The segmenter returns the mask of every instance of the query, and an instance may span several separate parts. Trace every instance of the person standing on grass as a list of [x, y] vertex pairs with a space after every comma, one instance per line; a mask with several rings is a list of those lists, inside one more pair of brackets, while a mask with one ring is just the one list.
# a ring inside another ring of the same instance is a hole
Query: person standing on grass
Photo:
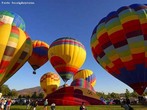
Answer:
[[122, 106], [124, 109], [125, 110], [129, 110], [129, 107], [125, 100], [122, 102], [121, 108]]
[[26, 109], [28, 110], [30, 106], [31, 101], [30, 100], [29, 98], [26, 102]]
[[8, 99], [7, 104], [7, 110], [10, 110], [12, 102], [12, 100], [10, 99]]
[[45, 99], [44, 104], [44, 110], [47, 110], [48, 103], [48, 99]]
[[5, 99], [2, 99], [1, 102], [1, 110], [4, 110], [5, 103]]
[[36, 108], [38, 105], [38, 104], [37, 100], [32, 100], [30, 110], [36, 110]]
[[36, 110], [36, 108], [38, 105], [37, 99], [36, 101], [35, 99], [34, 106], [33, 110]]
[[51, 106], [51, 110], [55, 110], [55, 108], [56, 104], [54, 103], [52, 103]]
[[83, 101], [80, 107], [80, 110], [87, 110], [85, 106], [85, 103]]

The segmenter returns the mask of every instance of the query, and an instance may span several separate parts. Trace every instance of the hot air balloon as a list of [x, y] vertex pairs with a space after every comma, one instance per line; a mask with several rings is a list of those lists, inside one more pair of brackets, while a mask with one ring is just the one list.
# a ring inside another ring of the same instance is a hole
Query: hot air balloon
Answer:
[[82, 78], [78, 78], [80, 79], [76, 79], [72, 81], [71, 86], [75, 86], [83, 88], [85, 88], [94, 92], [95, 92], [94, 88], [92, 86], [89, 82]]
[[69, 106], [73, 106], [77, 105], [77, 106], [81, 105], [82, 102], [85, 102], [86, 105], [104, 105], [104, 102], [101, 101], [99, 96], [94, 92], [86, 88], [82, 88], [77, 86], [67, 86], [69, 87], [64, 87], [57, 90], [52, 93], [47, 95], [44, 99], [48, 99], [48, 101], [49, 105], [53, 103], [56, 103], [58, 105]]
[[81, 70], [80, 70], [74, 75], [73, 80], [77, 79], [82, 78], [86, 80], [88, 82], [94, 87], [96, 83], [96, 77], [92, 71], [88, 69], [83, 69]]
[[33, 46], [33, 50], [32, 54], [28, 60], [29, 63], [32, 67], [34, 69], [33, 74], [36, 74], [36, 69], [37, 69], [44, 65], [48, 60], [48, 53], [49, 45], [46, 43], [42, 41], [38, 40], [34, 40], [33, 42], [32, 40]]
[[17, 70], [21, 68], [26, 61], [27, 61], [30, 56], [32, 52], [32, 45], [31, 40], [27, 34], [22, 30], [19, 28], [15, 26], [13, 26], [9, 24], [5, 24], [1, 22], [0, 23], [0, 34], [1, 38], [0, 43], [0, 85], [1, 85], [6, 81], [13, 75], [17, 72]]
[[45, 74], [41, 77], [40, 82], [40, 84], [42, 88], [45, 92], [47, 94], [49, 94], [53, 92], [59, 87], [60, 83], [60, 79], [59, 75], [52, 72], [49, 72]]
[[61, 77], [65, 83], [74, 75], [83, 64], [86, 58], [86, 52], [83, 44], [76, 40], [72, 38], [68, 37], [62, 37], [64, 38], [60, 38], [54, 41], [51, 45], [49, 49], [48, 55], [50, 62], [55, 69]]
[[147, 11], [147, 6], [145, 5], [137, 4], [133, 4], [129, 6], [125, 6], [120, 8], [116, 11], [111, 12], [105, 17], [100, 21], [93, 31], [91, 38], [91, 49], [94, 57], [97, 62], [112, 75], [126, 84], [135, 90], [137, 93], [141, 95], [144, 91], [147, 86], [147, 33], [147, 17], [146, 19]]
[[0, 11], [0, 21], [6, 24], [11, 24], [9, 25], [15, 26], [21, 28], [24, 32], [25, 30], [25, 23], [23, 19], [17, 14], [16, 13], [4, 10], [5, 11]]

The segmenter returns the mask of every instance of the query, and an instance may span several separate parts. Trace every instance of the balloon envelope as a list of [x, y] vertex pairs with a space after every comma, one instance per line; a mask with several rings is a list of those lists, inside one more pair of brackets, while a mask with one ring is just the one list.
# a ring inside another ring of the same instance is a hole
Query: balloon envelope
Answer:
[[80, 42], [72, 38], [68, 37], [62, 37], [64, 38], [60, 38], [54, 41], [51, 45], [49, 49], [48, 56], [50, 61], [52, 65], [61, 77], [62, 78], [64, 82], [68, 81], [78, 70], [83, 64], [86, 58], [86, 52], [83, 44]]
[[96, 77], [92, 71], [88, 69], [84, 69], [80, 70], [74, 75], [73, 80], [81, 78], [85, 79], [87, 81], [94, 87], [96, 83]]
[[49, 94], [53, 92], [59, 87], [60, 83], [60, 79], [59, 75], [52, 72], [49, 72], [45, 74], [41, 77], [40, 82], [40, 84], [42, 88], [46, 94]]
[[[28, 60], [29, 64], [31, 65], [34, 70], [34, 71], [42, 66], [48, 61], [48, 53], [49, 45], [46, 43], [42, 41], [38, 40], [33, 40], [35, 41], [32, 41], [33, 46], [33, 50], [32, 54]], [[36, 72], [32, 72], [34, 73]]]
[[76, 79], [72, 81], [71, 86], [74, 86], [88, 89], [94, 92], [95, 92], [95, 91], [91, 84], [84, 79], [80, 78], [81, 79]]
[[121, 7], [116, 11], [110, 13], [104, 18], [100, 21], [93, 31], [93, 33], [91, 39], [91, 47], [93, 55], [96, 61], [105, 69], [112, 75], [134, 89], [138, 94], [142, 94], [145, 89], [147, 86], [147, 33], [147, 17], [146, 19], [147, 13], [147, 6], [145, 5], [137, 4], [133, 4], [133, 5]]
[[25, 31], [25, 23], [23, 19], [17, 14], [16, 13], [4, 10], [5, 11], [0, 11], [0, 21], [6, 24], [10, 24], [10, 25], [18, 27]]
[[[90, 90], [84, 88], [73, 86], [67, 86], [69, 87], [64, 87], [60, 89], [59, 89], [52, 93], [47, 95], [47, 96], [44, 98], [49, 100], [48, 101], [49, 105], [53, 103], [57, 103], [55, 104], [60, 105], [66, 106], [65, 105], [69, 106], [73, 106], [77, 105], [77, 106], [81, 105], [82, 102], [85, 102], [85, 105], [100, 105], [105, 104], [101, 101], [100, 100], [100, 99], [98, 95], [94, 92]], [[43, 105], [44, 100], [42, 103]]]
[[21, 68], [26, 61], [27, 61], [30, 56], [32, 52], [32, 45], [31, 40], [27, 34], [22, 30], [21, 29], [16, 27], [17, 26], [12, 26], [8, 24], [3, 24], [5, 23], [0, 22], [0, 34], [1, 38], [0, 43], [0, 85], [1, 85], [6, 81], [13, 75], [15, 74], [17, 70]]

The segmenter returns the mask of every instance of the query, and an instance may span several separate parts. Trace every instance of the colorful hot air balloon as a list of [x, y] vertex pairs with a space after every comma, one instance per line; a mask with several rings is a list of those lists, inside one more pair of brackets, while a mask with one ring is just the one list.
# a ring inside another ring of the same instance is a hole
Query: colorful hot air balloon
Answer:
[[9, 24], [5, 24], [1, 22], [0, 23], [0, 34], [1, 38], [0, 43], [0, 85], [1, 85], [6, 81], [13, 75], [17, 72], [17, 70], [21, 68], [26, 61], [27, 61], [30, 56], [32, 52], [32, 45], [31, 41], [29, 37], [24, 31], [19, 28], [15, 27], [17, 26], [12, 26]]
[[18, 27], [25, 31], [25, 23], [23, 19], [17, 14], [13, 12], [8, 11], [4, 10], [6, 11], [0, 11], [0, 21], [6, 24], [10, 24], [10, 25]]
[[49, 105], [53, 103], [56, 103], [57, 105], [70, 106], [77, 106], [81, 105], [82, 102], [85, 102], [86, 105], [101, 105], [103, 104], [104, 106], [104, 102], [101, 101], [99, 96], [94, 92], [86, 88], [83, 88], [75, 86], [67, 86], [69, 87], [64, 87], [57, 90], [52, 93], [47, 95], [44, 99], [48, 99], [48, 101]]
[[73, 80], [81, 78], [85, 79], [87, 81], [94, 87], [94, 86], [96, 83], [96, 77], [92, 71], [88, 69], [82, 69], [84, 70], [80, 70], [74, 75]]
[[50, 61], [52, 65], [61, 77], [65, 83], [74, 75], [83, 64], [86, 58], [86, 52], [83, 44], [76, 40], [72, 38], [66, 37], [62, 37], [64, 38], [60, 38], [54, 41], [51, 45], [49, 49], [48, 56]]
[[82, 78], [78, 78], [80, 79], [76, 79], [72, 81], [71, 86], [75, 86], [88, 89], [94, 92], [95, 92], [94, 88], [92, 86], [89, 82]]
[[34, 40], [33, 42], [32, 40], [33, 46], [33, 50], [32, 54], [29, 59], [28, 61], [30, 65], [31, 65], [34, 70], [33, 74], [36, 74], [36, 69], [37, 69], [44, 65], [48, 60], [48, 53], [49, 45], [46, 43], [42, 41], [38, 40]]
[[41, 77], [40, 82], [40, 84], [42, 88], [46, 94], [49, 94], [53, 92], [59, 87], [60, 83], [60, 79], [59, 75], [52, 72], [49, 72], [45, 74]]
[[92, 34], [91, 41], [91, 49], [94, 57], [97, 62], [112, 75], [134, 89], [138, 94], [142, 94], [147, 86], [147, 33], [147, 6], [145, 5], [137, 4], [133, 4], [133, 5], [121, 7], [116, 11], [112, 12], [102, 19], [95, 28]]

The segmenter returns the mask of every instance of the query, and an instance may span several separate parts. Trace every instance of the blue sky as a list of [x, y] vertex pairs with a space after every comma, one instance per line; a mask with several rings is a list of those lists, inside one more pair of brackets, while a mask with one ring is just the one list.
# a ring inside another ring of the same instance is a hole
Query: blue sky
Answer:
[[[78, 40], [86, 47], [87, 57], [85, 62], [81, 69], [91, 69], [96, 76], [97, 80], [96, 86], [93, 88], [97, 91], [108, 93], [109, 92], [119, 92], [117, 93], [125, 92], [126, 88], [132, 91], [132, 89], [112, 76], [107, 72], [94, 60], [90, 47], [90, 38], [93, 30], [99, 21], [109, 13], [118, 9], [119, 7], [129, 5], [136, 3], [143, 4], [147, 4], [147, 0], [12, 0], [15, 1], [33, 2], [36, 4], [30, 5], [18, 5], [11, 4], [11, 0], [0, 0], [6, 2], [10, 2], [10, 4], [3, 4], [0, 2], [0, 10], [6, 10], [14, 12], [20, 15], [24, 20], [26, 24], [26, 31], [30, 36], [32, 40], [42, 40], [50, 45], [52, 42], [58, 38], [68, 36], [74, 38]], [[13, 76], [6, 82], [10, 89], [14, 89], [19, 90], [21, 89], [34, 87], [40, 85], [40, 79], [42, 75], [48, 72], [56, 72], [52, 66], [49, 61], [39, 69], [37, 71], [36, 75], [32, 74], [33, 68], [27, 63]], [[63, 83], [62, 78], [61, 80], [61, 86]], [[70, 84], [72, 80], [67, 82]]]

